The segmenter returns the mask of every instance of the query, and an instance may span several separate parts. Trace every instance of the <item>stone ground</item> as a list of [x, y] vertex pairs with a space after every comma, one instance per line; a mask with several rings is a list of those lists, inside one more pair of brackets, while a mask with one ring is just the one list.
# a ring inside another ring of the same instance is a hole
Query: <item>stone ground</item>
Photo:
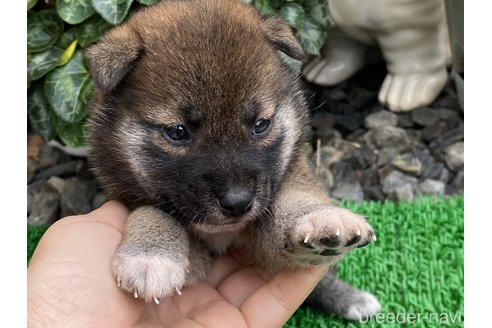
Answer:
[[[312, 164], [321, 180], [334, 199], [365, 200], [412, 200], [422, 194], [432, 194], [440, 196], [462, 194], [464, 181], [464, 119], [453, 87], [450, 83], [435, 102], [428, 107], [423, 107], [408, 113], [396, 114], [388, 111], [377, 102], [377, 92], [386, 73], [383, 65], [370, 65], [349, 80], [335, 87], [320, 87], [306, 84], [306, 92], [311, 108], [313, 132], [312, 141]], [[28, 134], [27, 178], [27, 208], [28, 224], [40, 225], [53, 223], [56, 219], [69, 215], [86, 213], [106, 202], [106, 195], [99, 188], [84, 158], [71, 157], [56, 148], [46, 145], [38, 135]]]
[[318, 174], [333, 198], [359, 201], [366, 200], [412, 200], [422, 194], [432, 194], [440, 196], [462, 194], [464, 185], [464, 119], [453, 84], [448, 84], [436, 101], [427, 107], [418, 108], [408, 113], [392, 113], [377, 102], [377, 93], [386, 73], [384, 65], [373, 65], [367, 67], [348, 81], [332, 88], [324, 88], [309, 86], [308, 96], [312, 110], [313, 142], [313, 155], [312, 162]]

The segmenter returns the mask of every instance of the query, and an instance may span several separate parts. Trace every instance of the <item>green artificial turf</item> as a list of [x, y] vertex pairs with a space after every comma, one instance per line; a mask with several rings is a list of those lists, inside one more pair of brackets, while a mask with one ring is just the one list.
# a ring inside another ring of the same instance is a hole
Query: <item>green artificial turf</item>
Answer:
[[[380, 317], [366, 323], [354, 323], [302, 306], [288, 322], [285, 327], [292, 328], [330, 327], [464, 327], [463, 305], [464, 301], [464, 255], [463, 250], [464, 228], [464, 197], [453, 197], [440, 200], [424, 198], [412, 203], [403, 202], [397, 203], [387, 202], [383, 203], [367, 202], [360, 205], [343, 202], [344, 206], [367, 217], [376, 232], [378, 239], [375, 243], [347, 255], [339, 264], [339, 277], [356, 287], [370, 291], [377, 296], [382, 305]], [[28, 227], [28, 261], [38, 241], [47, 228]], [[404, 319], [408, 320], [406, 324], [401, 323]]]
[[[435, 201], [431, 198], [425, 198], [412, 203], [403, 202], [397, 203], [388, 202], [382, 203], [368, 202], [361, 205], [343, 204], [348, 208], [367, 217], [376, 232], [378, 240], [373, 244], [348, 254], [339, 264], [339, 277], [355, 287], [368, 290], [378, 297], [382, 306], [379, 322], [375, 320], [365, 323], [354, 323], [302, 306], [285, 326], [291, 328], [306, 327], [417, 327], [464, 327], [463, 307], [464, 301], [464, 254], [463, 250], [464, 228], [464, 197], [455, 197]], [[405, 317], [410, 321], [405, 324], [401, 323]], [[416, 321], [420, 313], [420, 321]]]

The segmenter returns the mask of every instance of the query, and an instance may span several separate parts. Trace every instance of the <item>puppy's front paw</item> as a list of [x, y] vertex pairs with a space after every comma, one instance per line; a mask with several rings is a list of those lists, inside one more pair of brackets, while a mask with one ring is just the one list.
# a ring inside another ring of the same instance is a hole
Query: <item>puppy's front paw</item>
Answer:
[[177, 261], [161, 255], [135, 254], [119, 249], [112, 260], [112, 268], [114, 276], [120, 288], [134, 295], [135, 298], [141, 297], [147, 302], [155, 301], [158, 305], [160, 298], [171, 295], [175, 293], [181, 294], [180, 290], [185, 283], [187, 272], [188, 260], [182, 261]]
[[376, 238], [372, 228], [362, 216], [353, 213], [346, 209], [328, 206], [314, 210], [298, 219], [291, 236], [292, 241], [291, 253], [299, 264], [317, 264], [325, 262], [333, 262], [347, 252], [356, 248], [364, 247]]

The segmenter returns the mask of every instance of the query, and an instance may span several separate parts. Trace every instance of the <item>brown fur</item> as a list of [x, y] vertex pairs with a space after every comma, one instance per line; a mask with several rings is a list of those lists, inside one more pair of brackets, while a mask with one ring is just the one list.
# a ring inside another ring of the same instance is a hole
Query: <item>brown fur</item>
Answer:
[[[235, 0], [168, 0], [135, 14], [128, 22], [112, 30], [99, 43], [86, 50], [96, 89], [90, 120], [91, 161], [96, 175], [112, 196], [134, 209], [126, 225], [123, 240], [113, 261], [113, 271], [122, 288], [149, 301], [201, 279], [207, 272], [211, 254], [224, 252], [231, 247], [238, 247], [266, 271], [273, 272], [323, 263], [334, 263], [346, 252], [370, 242], [374, 235], [370, 226], [363, 218], [346, 210], [332, 206], [326, 193], [316, 182], [301, 150], [308, 137], [308, 111], [295, 78], [287, 65], [280, 60], [278, 50], [298, 60], [304, 56], [287, 23], [275, 18], [263, 18], [253, 8]], [[251, 209], [240, 215], [228, 215], [221, 204], [223, 196], [232, 190], [245, 190], [253, 194]], [[192, 136], [181, 144], [163, 136], [162, 129], [170, 125], [184, 125]], [[270, 127], [264, 135], [254, 136], [251, 130], [259, 120], [270, 120]], [[162, 267], [171, 272], [167, 280]]]

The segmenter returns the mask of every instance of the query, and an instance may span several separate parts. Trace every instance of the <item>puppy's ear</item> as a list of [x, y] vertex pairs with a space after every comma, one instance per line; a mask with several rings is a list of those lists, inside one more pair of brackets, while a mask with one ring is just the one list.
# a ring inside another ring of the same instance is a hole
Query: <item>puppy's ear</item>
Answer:
[[106, 93], [112, 91], [121, 81], [134, 67], [143, 50], [141, 41], [138, 34], [128, 25], [123, 25], [105, 34], [98, 43], [87, 48], [85, 54], [88, 61], [88, 67], [97, 88]]
[[304, 51], [297, 41], [289, 25], [283, 20], [272, 16], [271, 16], [263, 17], [262, 26], [263, 33], [267, 39], [273, 46], [273, 47], [291, 57], [297, 60], [303, 61], [305, 57]]

